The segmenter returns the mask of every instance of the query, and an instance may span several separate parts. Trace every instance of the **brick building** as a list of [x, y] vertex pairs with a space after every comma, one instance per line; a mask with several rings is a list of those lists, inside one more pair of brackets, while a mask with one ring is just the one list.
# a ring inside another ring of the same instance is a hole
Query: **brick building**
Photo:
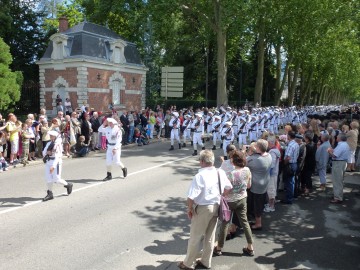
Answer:
[[64, 104], [65, 98], [70, 98], [74, 110], [85, 103], [97, 111], [108, 111], [109, 106], [112, 102], [117, 110], [138, 110], [145, 107], [145, 86], [147, 69], [141, 61], [139, 53], [135, 45], [127, 41], [107, 28], [102, 26], [87, 22], [81, 23], [69, 29], [66, 18], [60, 18], [59, 32], [51, 36], [49, 45], [44, 55], [38, 62], [40, 73], [40, 106], [46, 108], [49, 114], [56, 115], [56, 96], [60, 95]]

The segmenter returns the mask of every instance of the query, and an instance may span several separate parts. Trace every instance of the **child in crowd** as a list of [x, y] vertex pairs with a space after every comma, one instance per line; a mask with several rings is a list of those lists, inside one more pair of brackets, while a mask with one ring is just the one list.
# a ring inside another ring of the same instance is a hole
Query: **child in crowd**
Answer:
[[85, 157], [89, 152], [89, 144], [85, 144], [85, 136], [80, 136], [78, 141], [75, 146], [76, 153], [78, 157]]
[[29, 153], [30, 139], [33, 138], [34, 135], [30, 133], [28, 129], [28, 125], [25, 123], [23, 123], [22, 126], [21, 138], [22, 148], [21, 162], [25, 167], [28, 163], [29, 165], [28, 156], [29, 158]]
[[135, 143], [137, 143], [139, 147], [140, 146], [145, 145], [145, 140], [144, 142], [145, 136], [140, 132], [139, 128], [135, 128], [134, 131]]
[[0, 173], [4, 171], [7, 171], [8, 169], [8, 164], [5, 159], [4, 157], [0, 157]]
[[150, 120], [147, 121], [146, 131], [146, 135], [149, 140], [151, 138], [152, 126], [150, 122]]

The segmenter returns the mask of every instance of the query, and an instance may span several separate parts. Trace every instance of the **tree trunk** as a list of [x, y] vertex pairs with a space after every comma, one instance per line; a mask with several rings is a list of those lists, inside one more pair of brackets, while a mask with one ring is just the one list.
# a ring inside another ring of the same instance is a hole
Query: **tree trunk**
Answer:
[[265, 44], [265, 37], [264, 33], [265, 29], [265, 26], [261, 18], [260, 21], [260, 25], [259, 29], [260, 29], [259, 33], [258, 42], [258, 56], [257, 71], [257, 75], [255, 88], [254, 97], [254, 102], [256, 105], [257, 101], [260, 105], [261, 104], [262, 96], [263, 83], [264, 65]]
[[297, 83], [297, 79], [299, 74], [300, 68], [300, 64], [298, 63], [296, 63], [294, 71], [294, 75], [292, 79], [291, 86], [289, 86], [289, 101], [289, 106], [292, 106], [293, 104], [294, 96]]
[[304, 91], [305, 92], [301, 93], [300, 105], [302, 106], [304, 103], [306, 99], [307, 103], [306, 101], [307, 105], [309, 103], [309, 99], [311, 83], [313, 75], [313, 68], [311, 68], [307, 78], [305, 82], [304, 80], [303, 86], [304, 84]]
[[216, 27], [217, 41], [217, 66], [218, 70], [217, 77], [217, 106], [224, 105], [228, 105], [228, 100], [226, 84], [227, 73], [226, 56], [226, 31], [222, 25], [222, 16], [221, 5], [219, 1], [214, 1], [215, 23]]
[[275, 104], [277, 107], [280, 103], [281, 91], [280, 92], [281, 80], [281, 64], [282, 66], [281, 57], [281, 48], [280, 44], [276, 44], [275, 46], [276, 58], [276, 74], [275, 93]]

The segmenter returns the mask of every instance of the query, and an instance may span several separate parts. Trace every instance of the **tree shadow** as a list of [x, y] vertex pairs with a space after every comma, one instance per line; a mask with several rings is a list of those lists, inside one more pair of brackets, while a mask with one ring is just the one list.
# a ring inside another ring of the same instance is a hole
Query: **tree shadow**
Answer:
[[[178, 232], [172, 234], [172, 239], [168, 241], [155, 240], [152, 244], [144, 248], [144, 250], [154, 255], [162, 255], [166, 254], [173, 255], [184, 255], [186, 251], [187, 243], [189, 235], [189, 229], [190, 221], [185, 213], [186, 207], [186, 200], [182, 197], [170, 197], [163, 200], [155, 200], [155, 206], [146, 206], [144, 211], [134, 211], [133, 214], [145, 220], [147, 228], [154, 232], [161, 232], [165, 233], [174, 230]], [[170, 269], [169, 267], [174, 264], [174, 262], [166, 261], [158, 261], [162, 264], [158, 267], [147, 265], [138, 266], [137, 269]]]
[[[261, 241], [264, 243], [272, 242], [280, 246], [263, 255], [259, 256], [255, 259], [256, 263], [264, 265], [271, 265], [275, 269], [357, 269], [360, 265], [358, 258], [360, 250], [360, 234], [358, 229], [360, 224], [360, 216], [358, 215], [360, 206], [357, 201], [354, 193], [350, 192], [346, 194], [346, 201], [341, 205], [333, 205], [329, 204], [329, 196], [320, 192], [312, 192], [309, 197], [303, 198], [299, 198], [296, 203], [290, 206], [277, 206], [276, 211], [270, 214], [264, 214], [263, 221], [267, 230], [256, 234], [257, 241]], [[350, 185], [345, 185], [351, 189]]]
[[42, 199], [42, 198], [23, 197], [22, 197], [17, 197], [19, 198], [0, 198], [0, 208], [16, 207], [24, 205], [32, 201], [38, 201]]

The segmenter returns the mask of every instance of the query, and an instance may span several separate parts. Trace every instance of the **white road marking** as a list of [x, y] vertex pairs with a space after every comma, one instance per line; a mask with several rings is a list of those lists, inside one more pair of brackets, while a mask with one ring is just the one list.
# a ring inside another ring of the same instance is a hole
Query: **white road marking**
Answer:
[[[130, 173], [127, 175], [128, 177], [134, 175], [147, 171], [155, 169], [164, 166], [192, 157], [193, 156], [188, 156], [181, 158], [171, 161], [166, 162], [158, 165], [141, 170], [134, 172]], [[38, 200], [38, 201], [29, 202], [24, 205], [20, 206], [18, 206], [8, 209], [1, 211], [0, 209], [0, 215], [15, 211], [23, 208], [38, 204], [43, 202], [42, 200]], [[104, 184], [109, 182], [100, 182], [93, 184], [77, 189], [73, 190], [72, 194], [73, 193], [74, 193], [91, 188]], [[54, 198], [62, 196], [67, 195], [67, 193], [64, 193], [54, 196]]]

